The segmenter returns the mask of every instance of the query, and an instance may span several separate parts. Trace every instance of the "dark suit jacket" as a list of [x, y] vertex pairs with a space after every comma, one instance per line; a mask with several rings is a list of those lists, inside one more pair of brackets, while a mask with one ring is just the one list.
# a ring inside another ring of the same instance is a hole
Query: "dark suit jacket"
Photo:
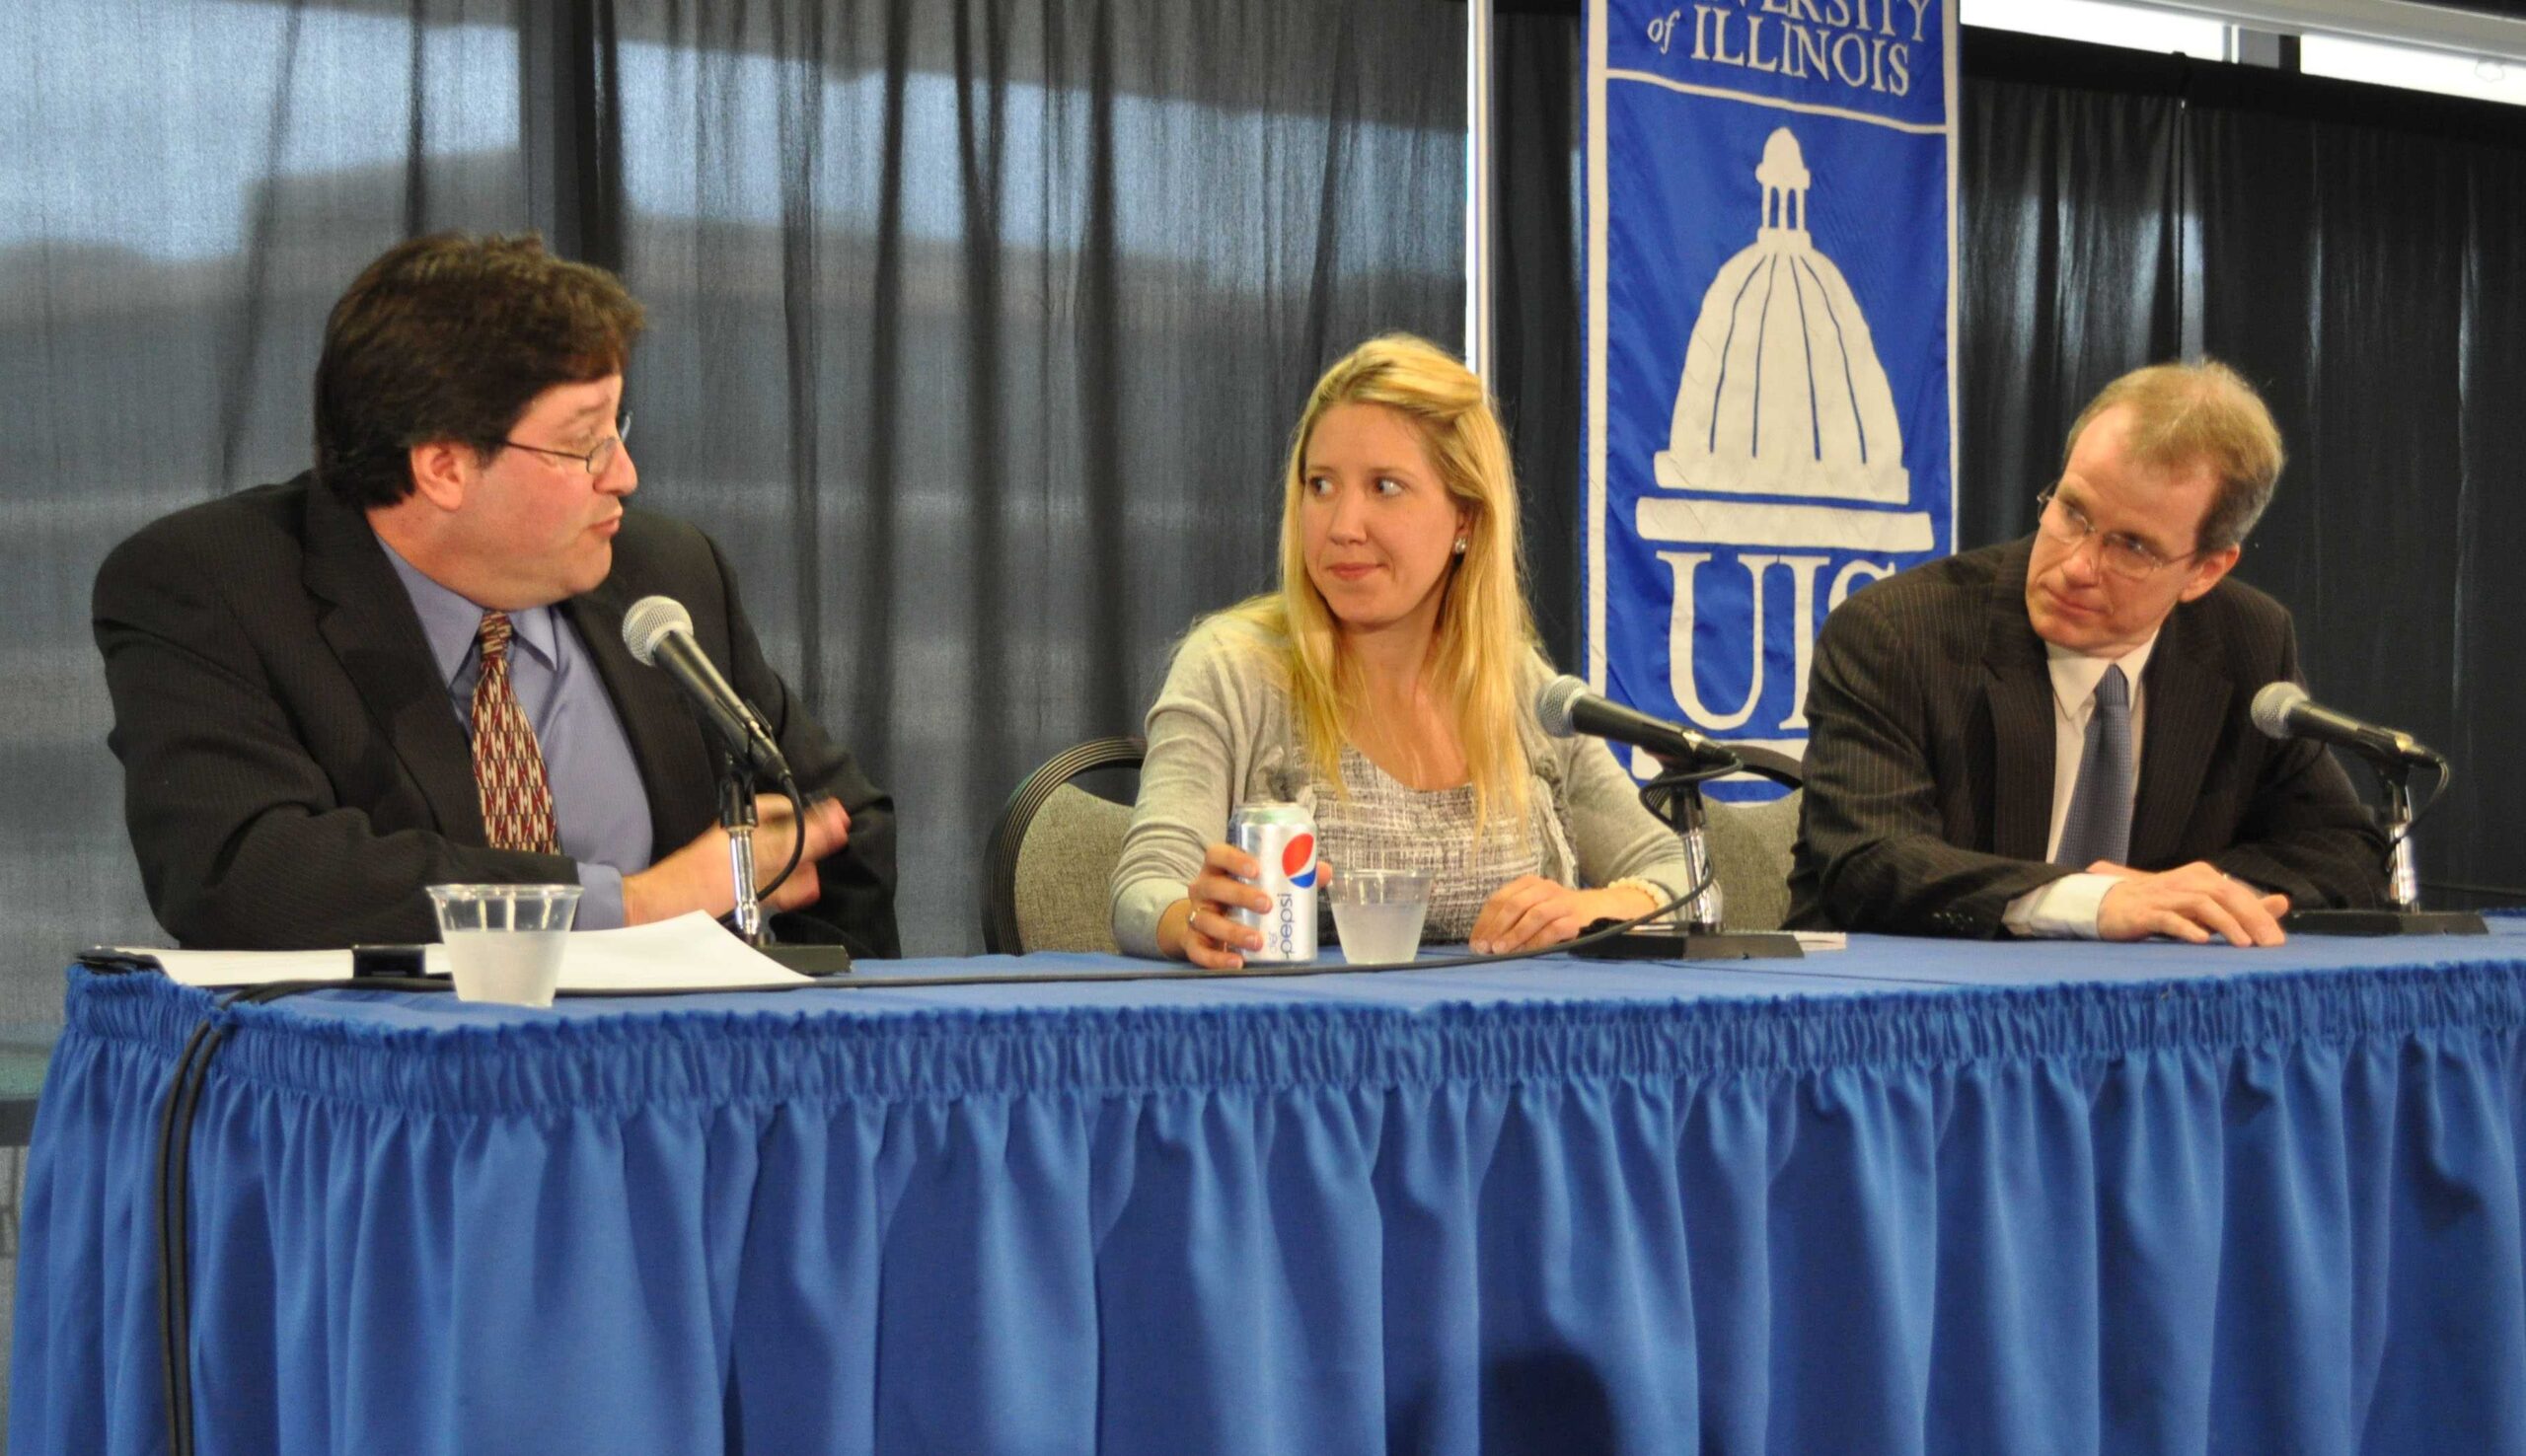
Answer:
[[[1996, 934], [2008, 902], [2073, 870], [2044, 862], [2053, 788], [2055, 733], [2047, 658], [2023, 602], [2032, 539], [1928, 563], [1859, 591], [1828, 617], [1817, 639], [1807, 710], [1811, 727], [1789, 923], [1797, 927], [1980, 936]], [[2386, 842], [2338, 763], [2313, 741], [2270, 741], [2249, 723], [2251, 696], [2270, 680], [2300, 677], [2289, 614], [2269, 597], [2232, 577], [2169, 616], [2144, 672], [2145, 720], [2130, 848], [2132, 867], [2160, 871], [2197, 860], [2289, 897], [2293, 908], [2367, 907], [2384, 903]]]
[[[574, 882], [570, 858], [487, 848], [465, 727], [455, 714], [409, 597], [364, 517], [304, 476], [194, 506], [151, 524], [109, 554], [96, 583], [92, 617], [116, 715], [110, 742], [125, 767], [126, 819], [150, 903], [164, 927], [187, 947], [277, 948], [435, 940], [423, 885], [444, 882]], [[853, 818], [849, 845], [818, 866], [823, 898], [807, 911], [779, 918], [782, 939], [842, 941], [861, 955], [899, 955], [894, 910], [893, 805], [826, 736], [764, 659], [716, 547], [696, 528], [635, 510], [625, 515], [607, 581], [562, 605], [618, 709], [649, 799], [655, 855], [681, 847], [716, 822], [716, 754], [667, 675], [634, 662], [620, 637], [623, 615], [640, 596], [664, 592], [688, 607], [700, 645], [775, 732], [803, 788], [839, 797]]]

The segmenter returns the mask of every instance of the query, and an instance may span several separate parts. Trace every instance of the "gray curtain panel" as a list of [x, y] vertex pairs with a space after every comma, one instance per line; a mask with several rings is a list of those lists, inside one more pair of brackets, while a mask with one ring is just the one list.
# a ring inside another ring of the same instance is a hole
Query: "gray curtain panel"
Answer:
[[1402, 328], [1461, 346], [1464, 7], [1440, 0], [1240, 0], [797, 6], [615, 6], [614, 91], [622, 181], [624, 274], [653, 312], [633, 384], [644, 496], [713, 532], [734, 560], [769, 654], [897, 798], [901, 837], [901, 922], [908, 954], [979, 951], [982, 845], [1003, 800], [1034, 764], [1080, 740], [1137, 730], [1170, 646], [1195, 618], [1271, 583], [1288, 434], [1321, 367], [1369, 334]]
[[121, 772], [105, 746], [111, 713], [88, 624], [90, 585], [107, 548], [148, 519], [184, 505], [303, 470], [310, 456], [310, 382], [325, 311], [362, 263], [403, 236], [435, 228], [517, 229], [531, 222], [522, 134], [520, 43], [512, 6], [429, 1], [385, 9], [122, 0], [19, 0], [0, 25], [0, 592], [9, 623], [0, 679], [0, 1022], [58, 1022], [62, 969], [78, 947], [103, 940], [157, 941], [121, 823]]
[[23, 0], [0, 27], [0, 597], [13, 610], [0, 663], [0, 1023], [57, 1020], [61, 966], [84, 943], [156, 940], [120, 825], [120, 771], [104, 745], [110, 714], [88, 626], [89, 584], [106, 549], [150, 517], [305, 467], [310, 387], [325, 310], [363, 262], [403, 236], [541, 227], [561, 251], [622, 269], [652, 315], [632, 384], [644, 501], [712, 530], [736, 562], [771, 656], [898, 799], [905, 933], [915, 954], [979, 950], [977, 861], [999, 803], [1035, 763], [1077, 740], [1135, 728], [1173, 640], [1195, 617], [1268, 583], [1287, 432], [1320, 367], [1365, 335], [1394, 328], [1461, 341], [1464, 7], [1442, 0], [1107, 0], [1103, 3], [210, 3], [206, 0]]

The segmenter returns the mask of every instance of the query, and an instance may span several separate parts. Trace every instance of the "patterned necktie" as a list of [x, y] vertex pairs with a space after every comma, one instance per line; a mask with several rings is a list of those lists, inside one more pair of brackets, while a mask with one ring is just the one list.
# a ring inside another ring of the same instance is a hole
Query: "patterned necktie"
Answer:
[[552, 854], [558, 852], [555, 813], [544, 758], [512, 689], [507, 656], [513, 627], [503, 611], [485, 611], [479, 629], [481, 672], [472, 693], [471, 714], [474, 766], [489, 847]]
[[2081, 870], [2097, 860], [2127, 864], [2133, 790], [2133, 761], [2127, 681], [2119, 665], [2110, 666], [2096, 689], [2093, 710], [2086, 728], [2079, 772], [2054, 862]]

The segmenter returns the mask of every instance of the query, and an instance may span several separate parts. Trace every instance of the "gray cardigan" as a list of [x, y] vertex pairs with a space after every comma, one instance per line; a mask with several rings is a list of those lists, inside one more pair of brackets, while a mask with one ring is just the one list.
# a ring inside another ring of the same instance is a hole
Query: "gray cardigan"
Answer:
[[[1111, 883], [1111, 916], [1115, 942], [1128, 954], [1155, 958], [1157, 921], [1199, 872], [1208, 846], [1223, 839], [1233, 804], [1253, 800], [1285, 800], [1313, 808], [1312, 778], [1277, 660], [1278, 647], [1245, 621], [1214, 616], [1189, 633], [1147, 719], [1148, 751], [1137, 801]], [[1672, 833], [1638, 803], [1636, 786], [1600, 739], [1552, 739], [1527, 707], [1519, 718], [1537, 801], [1551, 806], [1541, 857], [1544, 876], [1565, 884], [1598, 887], [1633, 877], [1660, 885], [1671, 898], [1689, 887], [1685, 862]], [[1549, 665], [1534, 655], [1521, 675], [1522, 703], [1551, 676]]]

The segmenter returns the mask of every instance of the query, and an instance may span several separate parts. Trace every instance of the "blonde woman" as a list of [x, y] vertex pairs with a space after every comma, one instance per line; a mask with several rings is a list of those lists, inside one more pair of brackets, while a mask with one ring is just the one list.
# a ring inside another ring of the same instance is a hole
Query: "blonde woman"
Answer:
[[1319, 380], [1299, 422], [1288, 466], [1280, 543], [1280, 588], [1206, 619], [1185, 639], [1147, 721], [1149, 751], [1135, 812], [1112, 882], [1112, 928], [1124, 951], [1234, 968], [1261, 934], [1228, 918], [1232, 908], [1268, 909], [1253, 859], [1223, 841], [1229, 813], [1242, 801], [1289, 800], [1312, 809], [1328, 865], [1428, 870], [1435, 879], [1425, 940], [1463, 941], [1488, 954], [1567, 941], [1594, 918], [1641, 915], [1688, 887], [1673, 836], [1638, 803], [1634, 786], [1600, 741], [1549, 739], [1533, 717], [1532, 694], [1550, 677], [1522, 592], [1518, 498], [1505, 438], [1479, 380], [1449, 354], [1418, 338], [1391, 334], [1363, 343]]

